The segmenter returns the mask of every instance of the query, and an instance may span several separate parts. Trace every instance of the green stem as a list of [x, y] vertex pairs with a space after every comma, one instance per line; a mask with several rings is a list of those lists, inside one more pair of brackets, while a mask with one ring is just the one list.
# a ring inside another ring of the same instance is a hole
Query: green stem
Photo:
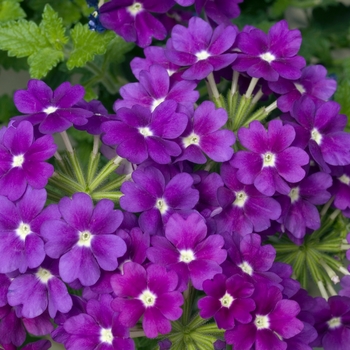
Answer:
[[88, 186], [92, 181], [93, 177], [97, 174], [96, 173], [100, 158], [100, 153], [96, 154], [93, 152], [91, 152], [88, 165], [86, 183], [87, 181]]
[[233, 95], [229, 92], [227, 96], [227, 105], [228, 117], [228, 121], [227, 123], [228, 129], [232, 130], [233, 129], [233, 125], [234, 117], [237, 107], [238, 99], [238, 92], [234, 93]]
[[113, 201], [118, 203], [120, 199], [123, 195], [123, 193], [119, 192], [112, 193], [110, 192], [92, 192], [94, 193], [90, 194], [93, 199], [96, 200], [109, 199]]
[[240, 100], [238, 106], [236, 113], [234, 117], [233, 131], [235, 131], [239, 129], [242, 125], [244, 121], [246, 112], [250, 105], [251, 101], [251, 97], [247, 97], [243, 95]]
[[215, 100], [219, 99], [220, 94], [219, 94], [215, 81], [213, 73], [212, 72], [208, 75], [207, 79], [213, 96]]
[[195, 298], [196, 292], [192, 285], [190, 284], [189, 284], [187, 296], [185, 300], [185, 302], [183, 306], [183, 312], [181, 320], [183, 325], [187, 326], [191, 317], [193, 304]]
[[55, 188], [56, 187], [63, 191], [65, 193], [72, 194], [76, 192], [84, 192], [84, 188], [79, 184], [68, 177], [62, 174], [57, 173], [55, 172], [53, 176], [49, 179], [48, 183], [54, 187]]
[[67, 152], [67, 155], [69, 159], [75, 176], [78, 182], [84, 189], [85, 192], [86, 183], [84, 175], [79, 161], [75, 152], [74, 151], [72, 152]]
[[98, 189], [102, 192], [107, 192], [120, 188], [120, 187], [124, 182], [129, 180], [131, 177], [131, 175], [125, 175], [127, 176], [119, 177], [110, 182], [106, 185]]
[[252, 115], [247, 119], [244, 122], [243, 126], [245, 127], [249, 126], [250, 123], [255, 120], [259, 120], [260, 121], [264, 119], [268, 116], [268, 114], [265, 109], [264, 107], [263, 107], [259, 109]]

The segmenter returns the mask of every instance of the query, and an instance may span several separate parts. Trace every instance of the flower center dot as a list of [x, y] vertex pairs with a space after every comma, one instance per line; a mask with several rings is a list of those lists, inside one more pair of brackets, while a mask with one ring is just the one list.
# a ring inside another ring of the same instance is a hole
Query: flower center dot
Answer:
[[163, 102], [164, 102], [165, 98], [164, 96], [163, 98], [161, 98], [153, 100], [153, 102], [151, 108], [151, 112], [153, 112], [156, 108], [157, 107]]
[[22, 167], [22, 165], [24, 162], [24, 156], [22, 153], [21, 155], [13, 156], [12, 163], [12, 167]]
[[159, 210], [161, 214], [165, 214], [168, 209], [168, 207], [164, 200], [162, 199], [157, 199], [156, 204], [156, 208], [158, 208], [158, 210]]
[[275, 164], [275, 155], [273, 153], [269, 152], [266, 153], [262, 155], [263, 159], [263, 167], [273, 167]]
[[226, 292], [226, 294], [220, 299], [218, 300], [220, 301], [222, 306], [228, 308], [231, 306], [234, 300], [234, 299], [231, 295]]
[[167, 69], [167, 74], [168, 72], [169, 77], [173, 75], [176, 71], [174, 70]]
[[198, 61], [208, 59], [206, 58], [210, 57], [210, 54], [205, 50], [203, 50], [199, 52], [194, 55], [196, 56]]
[[349, 185], [350, 183], [350, 179], [347, 175], [343, 174], [342, 176], [338, 178], [340, 182], [345, 183], [343, 184]]
[[272, 53], [268, 52], [265, 53], [260, 55], [259, 57], [263, 60], [269, 63], [270, 63], [276, 59], [276, 58]]
[[296, 188], [292, 188], [289, 194], [289, 196], [291, 199], [291, 203], [292, 203], [296, 202], [299, 198], [300, 197], [299, 194], [299, 187], [294, 187]]
[[189, 249], [190, 250], [181, 250], [179, 251], [180, 255], [179, 260], [181, 262], [183, 262], [187, 264], [194, 260], [195, 260], [195, 256], [193, 251]]
[[149, 127], [142, 127], [138, 129], [140, 133], [141, 134], [145, 137], [152, 136], [153, 134]]
[[330, 329], [334, 329], [340, 327], [342, 323], [341, 322], [341, 318], [339, 317], [335, 317], [333, 318], [327, 322], [329, 326]]
[[88, 231], [83, 231], [81, 232], [80, 232], [78, 244], [80, 246], [90, 247], [91, 240], [92, 238], [92, 234]]
[[244, 207], [244, 205], [248, 198], [247, 194], [243, 191], [240, 191], [235, 193], [236, 194], [236, 198], [234, 202], [232, 203], [236, 206], [240, 207], [240, 208]]
[[269, 325], [269, 320], [268, 316], [258, 315], [257, 314], [254, 323], [256, 326], [258, 330], [264, 329], [268, 329], [270, 324]]
[[311, 132], [311, 139], [313, 139], [319, 146], [320, 144], [322, 139], [322, 135], [320, 134], [316, 128], [314, 128]]
[[133, 16], [135, 16], [143, 10], [143, 7], [141, 3], [137, 2], [132, 5], [128, 7], [127, 6], [127, 11]]
[[140, 299], [143, 303], [146, 308], [154, 306], [157, 296], [149, 290], [147, 289], [148, 290], [144, 290], [141, 295], [140, 295], [138, 299]]
[[251, 276], [253, 274], [253, 270], [250, 264], [245, 261], [244, 262], [238, 265], [238, 267], [240, 267], [242, 271], [246, 273]]
[[183, 143], [185, 147], [186, 148], [191, 145], [199, 145], [200, 139], [200, 137], [194, 133], [192, 133], [192, 134], [184, 138], [183, 139]]
[[114, 336], [113, 338], [112, 330], [110, 329], [106, 329], [102, 328], [100, 334], [100, 338], [101, 342], [108, 343], [108, 344], [112, 344], [113, 342]]
[[302, 94], [304, 94], [306, 91], [303, 86], [304, 85], [302, 85], [298, 83], [294, 83], [295, 88]]
[[48, 107], [43, 110], [44, 113], [49, 114], [54, 113], [57, 109], [57, 107], [51, 106]]
[[49, 280], [49, 279], [53, 277], [49, 270], [45, 269], [40, 267], [36, 274], [37, 278], [43, 283], [46, 284]]
[[31, 233], [31, 229], [29, 225], [25, 223], [22, 222], [19, 226], [16, 231], [17, 235], [23, 240], [25, 240], [26, 236], [27, 236]]

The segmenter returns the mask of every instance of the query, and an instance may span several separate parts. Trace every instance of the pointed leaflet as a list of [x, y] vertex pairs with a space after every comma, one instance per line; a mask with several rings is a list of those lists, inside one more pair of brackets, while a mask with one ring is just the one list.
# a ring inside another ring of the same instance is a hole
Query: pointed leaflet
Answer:
[[17, 20], [26, 17], [26, 15], [22, 8], [21, 8], [18, 0], [5, 0], [0, 2], [0, 23], [3, 23], [8, 21]]

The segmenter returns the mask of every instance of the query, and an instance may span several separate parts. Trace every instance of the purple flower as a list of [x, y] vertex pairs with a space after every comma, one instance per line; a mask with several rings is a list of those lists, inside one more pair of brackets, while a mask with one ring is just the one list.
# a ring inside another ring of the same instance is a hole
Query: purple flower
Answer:
[[269, 81], [277, 81], [280, 76], [284, 78], [294, 80], [300, 78], [301, 74], [301, 69], [305, 66], [305, 62], [304, 58], [300, 56], [296, 56], [299, 50], [302, 40], [300, 31], [295, 29], [289, 31], [287, 22], [283, 20], [273, 25], [267, 34], [260, 30], [252, 27], [242, 31], [238, 36], [236, 45], [241, 52], [238, 54], [237, 58], [233, 64], [233, 69], [241, 72], [245, 72], [250, 76], [256, 78], [262, 78]]
[[231, 25], [226, 27], [221, 25], [213, 30], [210, 25], [199, 17], [194, 17], [190, 19], [188, 29], [178, 24], [173, 28], [171, 36], [167, 43], [166, 55], [170, 61], [180, 66], [190, 66], [182, 75], [182, 79], [193, 80], [198, 80], [206, 78], [211, 72], [219, 70], [226, 67], [232, 63], [238, 55], [235, 53], [225, 53], [233, 44], [236, 38], [236, 28]]
[[26, 345], [21, 349], [23, 350], [47, 350], [51, 348], [51, 342], [48, 340], [38, 340], [40, 341], [33, 342]]
[[39, 131], [44, 134], [52, 134], [57, 132], [61, 132], [66, 130], [74, 124], [79, 125], [87, 124], [88, 118], [94, 114], [86, 109], [73, 107], [74, 105], [83, 99], [85, 92], [83, 87], [79, 85], [73, 86], [68, 82], [64, 82], [54, 91], [42, 81], [33, 79], [28, 82], [28, 90], [17, 90], [14, 95], [14, 102], [18, 110], [26, 115], [12, 118], [16, 121], [27, 120], [34, 125], [39, 124]]
[[145, 47], [150, 45], [153, 37], [160, 40], [164, 39], [167, 33], [165, 28], [162, 23], [151, 14], [152, 12], [157, 13], [166, 13], [174, 4], [174, 0], [165, 0], [161, 1], [147, 0], [141, 0], [137, 1], [133, 0], [113, 0], [100, 7], [100, 21], [105, 28], [112, 30], [129, 42], [134, 42], [141, 47]]
[[350, 165], [348, 165], [343, 167], [339, 167], [339, 173], [337, 177], [334, 177], [334, 183], [331, 189], [331, 192], [334, 197], [334, 206], [339, 209], [343, 211], [349, 211], [350, 207]]
[[147, 256], [151, 262], [163, 265], [177, 273], [180, 279], [178, 289], [182, 291], [186, 289], [189, 279], [191, 279], [193, 286], [201, 291], [204, 280], [213, 278], [215, 274], [223, 272], [219, 265], [226, 259], [227, 254], [223, 247], [224, 241], [221, 235], [211, 235], [207, 237], [207, 227], [203, 218], [197, 213], [192, 213], [185, 220], [180, 214], [173, 214], [169, 219], [165, 228], [165, 237], [153, 236], [151, 240], [151, 246], [147, 251]]
[[119, 322], [126, 327], [134, 327], [142, 315], [143, 317], [142, 323], [145, 334], [148, 338], [154, 338], [159, 334], [168, 334], [171, 330], [171, 325], [170, 321], [175, 321], [181, 316], [182, 312], [181, 306], [183, 303], [183, 298], [181, 293], [175, 290], [178, 283], [178, 279], [175, 271], [168, 271], [162, 266], [152, 264], [146, 269], [137, 263], [129, 262], [124, 265], [124, 275], [114, 275], [111, 280], [112, 287], [117, 297], [113, 300], [111, 305], [113, 309], [119, 313]]
[[240, 151], [235, 154], [231, 162], [234, 167], [238, 169], [237, 174], [237, 179], [244, 184], [254, 184], [257, 189], [266, 196], [272, 196], [276, 190], [284, 195], [290, 193], [290, 188], [286, 181], [293, 183], [297, 182], [303, 179], [305, 175], [305, 170], [301, 167], [309, 163], [309, 157], [305, 151], [299, 148], [290, 146], [294, 140], [296, 134], [294, 128], [289, 125], [282, 125], [281, 120], [273, 120], [268, 123], [268, 132], [259, 121], [253, 121], [248, 128], [239, 128], [238, 135], [241, 144], [250, 151]]
[[36, 189], [40, 189], [46, 186], [48, 179], [52, 176], [54, 169], [52, 165], [44, 162], [54, 155], [57, 148], [51, 135], [46, 135], [34, 141], [34, 135], [33, 126], [27, 121], [23, 121], [18, 124], [17, 128], [12, 126], [7, 129], [4, 134], [0, 146], [0, 195], [5, 195], [12, 201], [18, 200], [22, 196], [26, 189], [28, 184]]
[[223, 108], [216, 109], [214, 103], [209, 101], [205, 101], [195, 110], [192, 122], [182, 136], [182, 145], [184, 149], [183, 154], [176, 160], [187, 160], [199, 164], [204, 164], [207, 160], [203, 153], [216, 162], [222, 162], [231, 159], [233, 152], [232, 146], [235, 141], [234, 133], [230, 130], [220, 129], [224, 126], [228, 118], [227, 113]]
[[28, 268], [33, 269], [38, 267], [43, 262], [45, 257], [44, 242], [40, 236], [40, 228], [44, 221], [56, 219], [60, 219], [60, 213], [55, 205], [51, 205], [43, 210], [47, 197], [45, 189], [36, 190], [28, 186], [26, 191], [21, 199], [14, 204], [5, 197], [0, 196], [0, 273], [9, 273], [18, 269], [23, 274]]
[[58, 206], [64, 220], [48, 220], [41, 226], [41, 234], [46, 242], [45, 247], [47, 255], [55, 259], [60, 258], [59, 263], [59, 272], [61, 277], [64, 282], [70, 283], [78, 279], [83, 286], [90, 286], [96, 283], [100, 276], [100, 268], [108, 271], [112, 271], [116, 269], [118, 265], [117, 258], [123, 255], [126, 251], [126, 244], [121, 238], [114, 234], [116, 230], [121, 223], [123, 217], [121, 212], [117, 210], [113, 210], [114, 206], [112, 201], [105, 199], [98, 202], [94, 209], [92, 200], [90, 196], [84, 193], [75, 193], [71, 198], [65, 197], [60, 200]]
[[234, 275], [227, 279], [224, 274], [218, 274], [214, 276], [213, 280], [206, 280], [203, 284], [203, 290], [208, 295], [198, 301], [199, 313], [202, 318], [214, 318], [219, 328], [228, 329], [233, 328], [236, 320], [244, 324], [249, 323], [252, 319], [250, 312], [255, 309], [255, 302], [250, 298], [254, 291], [254, 286], [243, 277], [238, 275]]
[[177, 156], [181, 153], [181, 149], [177, 143], [173, 140], [180, 136], [187, 126], [188, 118], [184, 113], [176, 113], [177, 103], [174, 101], [166, 101], [159, 105], [152, 114], [147, 108], [136, 105], [131, 108], [122, 108], [118, 110], [118, 117], [121, 121], [111, 121], [103, 123], [102, 129], [105, 133], [102, 139], [105, 144], [110, 145], [117, 146], [116, 150], [117, 154], [133, 163], [140, 164], [149, 157], [158, 163], [163, 164], [171, 163], [171, 156]]

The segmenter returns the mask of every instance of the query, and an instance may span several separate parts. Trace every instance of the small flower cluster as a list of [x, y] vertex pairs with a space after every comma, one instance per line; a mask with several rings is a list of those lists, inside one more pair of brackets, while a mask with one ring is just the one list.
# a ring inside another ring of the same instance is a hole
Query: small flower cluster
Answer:
[[[327, 71], [320, 65], [305, 67], [305, 61], [298, 53], [302, 39], [299, 30], [289, 30], [285, 20], [274, 24], [267, 34], [250, 26], [241, 31], [229, 21], [238, 16], [240, 0], [176, 0], [180, 6], [194, 6], [198, 14], [204, 12], [208, 21], [193, 16], [185, 25], [167, 23], [163, 15], [172, 11], [175, 1], [112, 1], [99, 8], [99, 20], [107, 28], [144, 48], [145, 58], [133, 58], [131, 69], [138, 82], [124, 85], [110, 115], [100, 101], [83, 102], [84, 88], [65, 82], [53, 91], [43, 82], [31, 79], [27, 89], [15, 92], [14, 103], [23, 115], [15, 117], [0, 131], [0, 345], [7, 350], [22, 346], [28, 332], [36, 336], [49, 335], [68, 349], [136, 349], [133, 338], [144, 336], [151, 338], [161, 337], [159, 349], [186, 349], [188, 344], [207, 349], [224, 349], [228, 343], [235, 349], [308, 349], [321, 345], [327, 350], [346, 349], [350, 332], [350, 276], [345, 276], [341, 282], [342, 289], [337, 296], [332, 284], [340, 281], [334, 269], [350, 275], [341, 262], [325, 253], [337, 254], [349, 249], [350, 238], [329, 230], [339, 213], [350, 218], [350, 135], [344, 131], [347, 120], [337, 103], [329, 100], [336, 89], [335, 81], [326, 77]], [[70, 142], [67, 130], [72, 127], [95, 136], [89, 164], [82, 164]], [[308, 271], [303, 266], [307, 265], [323, 297], [312, 298], [305, 290]], [[222, 79], [231, 79], [232, 85], [224, 99], [216, 84]], [[197, 87], [204, 79], [212, 101], [202, 101]], [[21, 348], [43, 350], [50, 347], [49, 341], [41, 340]], [[152, 37], [161, 40], [166, 37], [168, 27], [172, 31], [165, 47], [150, 46]], [[68, 151], [59, 153], [53, 137], [59, 133]], [[261, 104], [261, 99], [274, 93], [278, 100], [267, 106]], [[295, 267], [275, 261], [276, 251]], [[265, 122], [278, 107], [282, 112]], [[275, 232], [285, 234], [280, 241]]]

